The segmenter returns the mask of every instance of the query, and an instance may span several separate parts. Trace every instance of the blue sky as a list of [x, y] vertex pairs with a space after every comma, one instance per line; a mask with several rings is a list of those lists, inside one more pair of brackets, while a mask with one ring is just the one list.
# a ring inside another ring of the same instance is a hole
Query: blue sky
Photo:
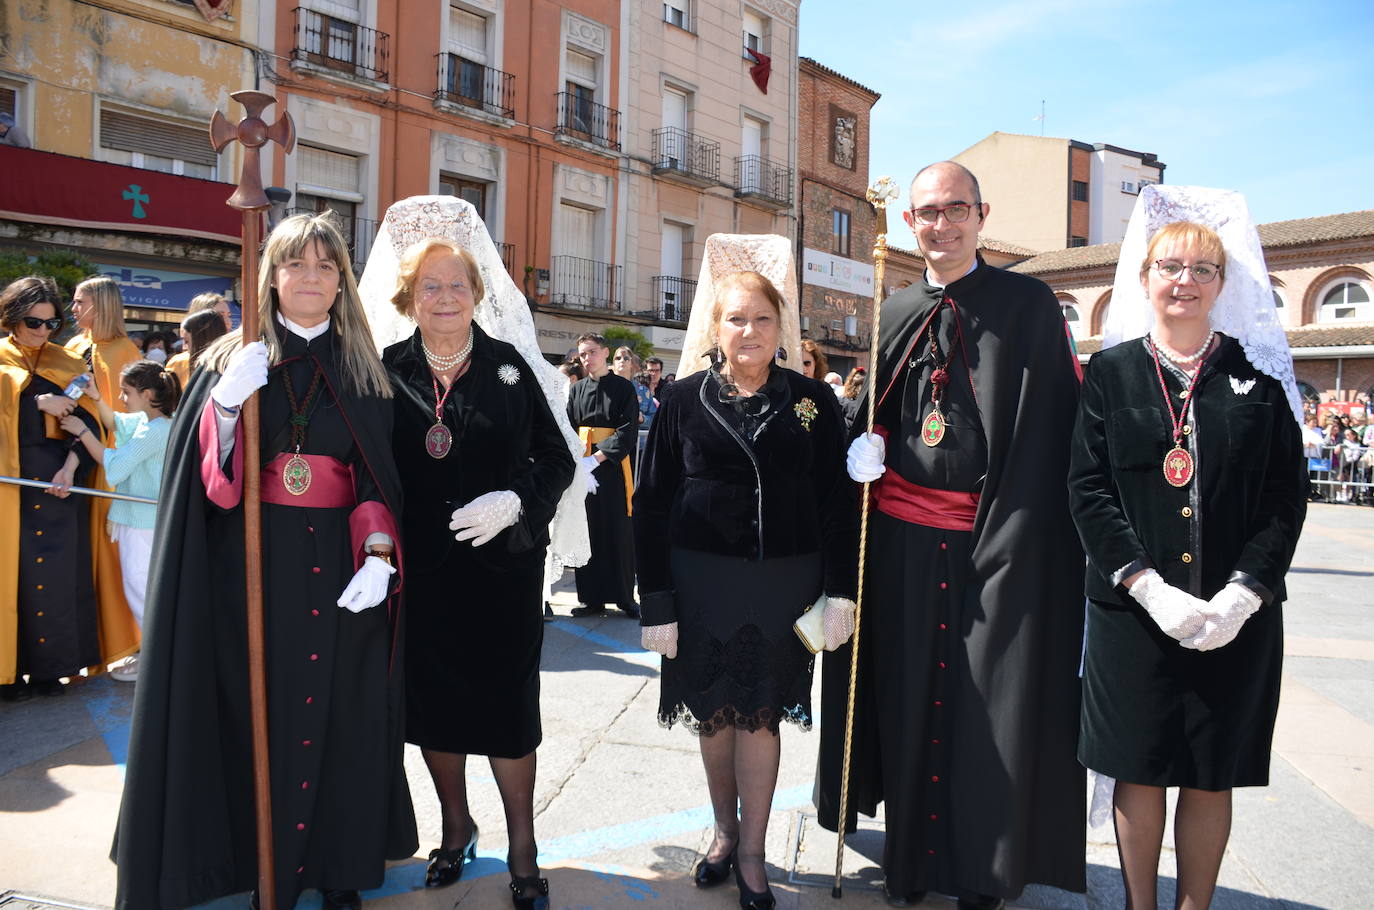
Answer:
[[[1306, 3], [1230, 0], [1157, 1], [1149, 4], [1119, 0], [972, 0], [947, 5], [896, 0], [802, 0], [799, 52], [881, 93], [871, 120], [870, 177], [889, 173], [905, 187], [919, 166], [955, 154], [994, 131], [1039, 134], [1041, 101], [1045, 100], [1045, 135], [1114, 145], [1157, 154], [1166, 165], [1165, 182], [1230, 188], [1243, 192], [1258, 223], [1374, 208], [1374, 3], [1369, 0], [1314, 0]], [[915, 243], [898, 217], [892, 217], [890, 242], [910, 249]], [[988, 234], [996, 238], [994, 199]]]

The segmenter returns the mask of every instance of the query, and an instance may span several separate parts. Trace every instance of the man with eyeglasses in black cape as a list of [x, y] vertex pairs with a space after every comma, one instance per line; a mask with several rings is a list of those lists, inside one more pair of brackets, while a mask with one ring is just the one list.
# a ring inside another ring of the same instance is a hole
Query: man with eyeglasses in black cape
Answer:
[[[883, 801], [887, 832], [883, 860], [889, 904], [915, 905], [930, 891], [955, 896], [961, 910], [994, 910], [1035, 882], [1082, 893], [1085, 883], [1085, 782], [1075, 754], [1079, 715], [1078, 668], [1083, 626], [1083, 554], [1070, 516], [1066, 479], [1080, 375], [1061, 311], [1051, 289], [1036, 279], [991, 267], [978, 254], [978, 237], [989, 211], [973, 175], [957, 162], [938, 162], [921, 171], [911, 185], [911, 209], [905, 213], [927, 265], [924, 280], [895, 294], [881, 308], [878, 369], [864, 395], [878, 395], [873, 436], [857, 420], [847, 464], [852, 479], [873, 481], [847, 819], [852, 831], [857, 810], [872, 815]], [[848, 644], [824, 658], [817, 802], [821, 825], [836, 828], [851, 652]]]

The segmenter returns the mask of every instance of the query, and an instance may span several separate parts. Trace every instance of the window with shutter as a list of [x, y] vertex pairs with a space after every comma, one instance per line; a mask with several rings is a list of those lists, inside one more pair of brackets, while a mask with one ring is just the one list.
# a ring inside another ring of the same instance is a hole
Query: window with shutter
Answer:
[[297, 183], [324, 190], [333, 190], [343, 194], [343, 198], [361, 198], [359, 189], [360, 163], [358, 157], [325, 149], [303, 145], [298, 147], [297, 170]]
[[597, 58], [568, 48], [566, 52], [566, 68], [568, 80], [593, 89], [597, 87]]
[[[100, 113], [100, 143], [102, 148], [128, 154], [127, 162], [135, 167], [188, 176], [217, 179], [218, 156], [211, 147], [205, 127], [193, 127], [103, 107]], [[117, 160], [125, 156], [115, 155], [110, 157]]]
[[17, 93], [14, 89], [0, 84], [0, 113], [8, 114], [18, 120], [17, 103]]
[[691, 25], [689, 15], [689, 0], [663, 0], [664, 21], [685, 30], [690, 30]]
[[[743, 45], [746, 50], [751, 50], [761, 53], [765, 52], [764, 44], [766, 36], [766, 19], [759, 14], [746, 9], [743, 13]], [[743, 55], [748, 58], [748, 54]]]
[[451, 52], [479, 64], [486, 65], [488, 61], [487, 18], [458, 7], [450, 7], [450, 29], [449, 40]]

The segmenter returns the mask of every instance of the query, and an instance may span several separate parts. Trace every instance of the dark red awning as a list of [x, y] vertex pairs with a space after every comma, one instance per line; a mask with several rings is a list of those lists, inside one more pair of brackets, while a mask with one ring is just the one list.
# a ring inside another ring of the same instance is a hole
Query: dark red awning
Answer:
[[231, 184], [174, 175], [30, 149], [0, 146], [0, 218], [89, 229], [104, 229], [173, 235], [239, 243], [241, 235], [241, 215], [224, 204], [235, 188]]

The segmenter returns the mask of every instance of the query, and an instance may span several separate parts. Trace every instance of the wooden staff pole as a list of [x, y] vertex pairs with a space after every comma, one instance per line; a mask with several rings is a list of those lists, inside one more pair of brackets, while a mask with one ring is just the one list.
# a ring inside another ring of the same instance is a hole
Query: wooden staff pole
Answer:
[[[850, 667], [841, 778], [835, 869], [831, 898], [839, 899], [842, 895], [841, 881], [847, 821], [850, 771], [864, 593], [869, 510], [870, 482], [865, 481], [862, 486], [856, 605], [850, 655]], [[886, 208], [889, 201], [897, 195], [897, 188], [889, 176], [879, 178], [867, 191], [867, 198], [877, 212], [877, 230], [874, 249], [874, 305], [870, 341], [870, 352], [867, 382], [868, 399], [866, 433], [871, 434], [874, 426], [875, 404], [874, 392], [878, 379], [878, 358], [879, 332], [887, 252], [887, 231]]]
[[[254, 393], [243, 403], [240, 418], [243, 429], [243, 505], [245, 532], [246, 623], [249, 673], [258, 869], [257, 891], [260, 910], [276, 910], [275, 861], [273, 848], [263, 607], [260, 472], [260, 420], [258, 395]], [[246, 116], [235, 127], [217, 110], [210, 123], [210, 140], [217, 153], [235, 139], [244, 146], [239, 185], [226, 204], [242, 212], [241, 286], [242, 290], [242, 345], [260, 341], [258, 278], [263, 213], [271, 204], [262, 187], [260, 149], [269, 141], [277, 141], [290, 153], [294, 143], [294, 129], [289, 113], [270, 126], [261, 118], [263, 110], [276, 102], [272, 96], [254, 91], [239, 91], [230, 95], [245, 108]]]

